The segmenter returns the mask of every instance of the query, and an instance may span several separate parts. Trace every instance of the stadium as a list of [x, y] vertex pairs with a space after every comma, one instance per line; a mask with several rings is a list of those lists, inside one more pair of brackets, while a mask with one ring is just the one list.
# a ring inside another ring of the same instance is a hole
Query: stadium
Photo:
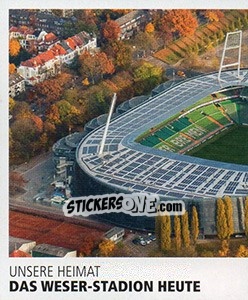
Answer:
[[[247, 100], [248, 70], [240, 70], [240, 75], [238, 79], [235, 71], [226, 71], [222, 73], [222, 81], [218, 81], [218, 74], [214, 73], [187, 79], [156, 95], [146, 100], [141, 104], [113, 119], [109, 126], [103, 153], [99, 156], [99, 150], [105, 126], [95, 129], [80, 142], [76, 152], [77, 168], [77, 175], [83, 184], [85, 175], [92, 180], [92, 190], [88, 184], [87, 190], [94, 193], [114, 191], [129, 193], [137, 192], [154, 193], [159, 195], [161, 199], [181, 199], [185, 201], [186, 206], [197, 205], [199, 210], [202, 230], [206, 233], [214, 234], [215, 206], [216, 198], [227, 195], [232, 197], [234, 206], [235, 222], [235, 229], [237, 233], [243, 230], [242, 221], [239, 216], [242, 212], [243, 202], [242, 198], [248, 194], [248, 165], [216, 161], [189, 156], [184, 154], [189, 149], [235, 124], [248, 124], [248, 105]], [[150, 227], [145, 221], [137, 220], [133, 226], [145, 228]], [[94, 182], [98, 182], [97, 191], [95, 191]], [[211, 101], [204, 103], [208, 97]], [[121, 222], [120, 215], [117, 220]], [[125, 223], [133, 222], [129, 220]]]
[[[163, 200], [184, 200], [187, 210], [191, 210], [192, 204], [197, 207], [200, 218], [200, 226], [202, 233], [210, 235], [216, 234], [215, 226], [216, 212], [216, 199], [225, 196], [232, 197], [235, 232], [244, 232], [244, 197], [248, 195], [248, 166], [247, 137], [248, 113], [248, 69], [240, 69], [241, 42], [242, 32], [227, 33], [226, 40], [219, 72], [201, 75], [181, 81], [165, 88], [159, 87], [153, 90], [150, 97], [143, 97], [141, 101], [137, 101], [138, 105], [130, 105], [127, 111], [123, 112], [124, 103], [116, 112], [122, 112], [104, 125], [94, 129], [80, 141], [76, 151], [76, 174], [77, 189], [81, 195], [98, 194], [109, 192], [117, 192], [132, 193], [139, 192], [157, 194]], [[154, 219], [142, 217], [130, 217], [119, 214], [104, 214], [107, 219], [116, 223], [133, 228], [154, 229]], [[193, 154], [215, 138], [218, 145], [225, 134], [229, 144], [222, 144], [222, 152], [217, 153], [220, 149], [205, 150], [205, 154], [209, 152], [214, 155], [208, 159], [204, 156]], [[227, 52], [238, 50], [238, 60], [233, 62], [226, 60]], [[225, 157], [224, 153], [229, 153], [229, 157]], [[236, 71], [229, 68], [236, 66]], [[109, 117], [109, 121], [111, 114], [111, 107]]]

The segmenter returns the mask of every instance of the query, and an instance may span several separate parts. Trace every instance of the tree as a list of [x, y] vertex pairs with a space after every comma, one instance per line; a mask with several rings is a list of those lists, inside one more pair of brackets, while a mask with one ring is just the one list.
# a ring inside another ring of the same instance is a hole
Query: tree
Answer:
[[12, 113], [16, 103], [14, 99], [10, 97], [9, 98], [9, 113]]
[[177, 33], [181, 36], [193, 35], [195, 31], [198, 26], [198, 23], [196, 18], [193, 14], [191, 10], [185, 9], [176, 9], [178, 10], [172, 9], [174, 10], [169, 10], [165, 12], [162, 23], [165, 27], [168, 32], [169, 30], [174, 33]]
[[199, 233], [199, 225], [198, 214], [195, 206], [193, 206], [192, 211], [191, 228], [191, 233], [193, 244], [197, 244], [196, 243]]
[[224, 198], [225, 210], [226, 214], [227, 230], [227, 237], [229, 240], [230, 236], [234, 233], [234, 227], [233, 214], [233, 210], [232, 201], [230, 197], [226, 196]]
[[217, 235], [220, 240], [224, 240], [227, 238], [228, 234], [227, 221], [225, 209], [225, 205], [222, 199], [220, 197], [217, 201], [217, 221], [216, 225]]
[[245, 234], [248, 239], [248, 197], [245, 198], [244, 214], [244, 218]]
[[131, 47], [122, 41], [114, 41], [110, 43], [109, 43], [105, 51], [107, 52], [108, 57], [111, 57], [113, 61], [115, 66], [119, 68], [127, 69], [131, 65], [132, 61], [132, 52]]
[[16, 72], [16, 68], [15, 64], [11, 63], [10, 65], [9, 63], [9, 74], [14, 74]]
[[70, 104], [68, 101], [64, 100], [60, 100], [55, 104], [58, 108], [58, 110], [60, 117], [61, 122], [63, 122], [69, 125], [73, 123], [74, 123], [73, 120], [76, 116], [78, 116], [80, 112], [79, 111], [75, 106]]
[[159, 84], [162, 80], [163, 71], [161, 67], [156, 66], [148, 62], [142, 62], [133, 70], [133, 75], [135, 83], [135, 89], [137, 94], [142, 94], [146, 93]]
[[149, 33], [153, 33], [154, 31], [154, 26], [151, 22], [149, 23], [145, 26], [145, 32]]
[[100, 256], [104, 256], [106, 257], [110, 256], [113, 251], [115, 248], [115, 243], [113, 241], [109, 240], [103, 240], [99, 245], [99, 252]]
[[177, 251], [181, 250], [182, 245], [181, 228], [181, 222], [179, 216], [176, 215], [174, 218], [174, 227], [175, 241], [176, 251], [179, 252]]
[[215, 21], [217, 22], [222, 18], [224, 17], [224, 13], [222, 11], [218, 10], [206, 10], [204, 14], [205, 17], [211, 22]]
[[9, 190], [11, 195], [13, 195], [19, 192], [23, 191], [24, 187], [27, 182], [22, 175], [18, 172], [13, 172], [13, 171], [9, 173]]
[[46, 113], [46, 119], [53, 124], [55, 124], [56, 125], [61, 123], [59, 109], [57, 105], [53, 104], [48, 108], [48, 109]]
[[48, 103], [54, 102], [60, 99], [63, 90], [62, 87], [57, 79], [49, 79], [37, 84], [35, 88], [36, 88], [37, 93]]
[[161, 215], [161, 250], [165, 251], [170, 250], [171, 246], [171, 223], [170, 216], [168, 215]]
[[223, 257], [227, 257], [229, 253], [229, 244], [227, 240], [222, 240], [221, 243], [221, 248], [218, 253], [219, 253], [219, 256]]
[[115, 70], [112, 61], [108, 59], [107, 55], [103, 52], [99, 52], [92, 55], [89, 52], [85, 51], [79, 58], [80, 64], [81, 62], [80, 72], [83, 77], [91, 79], [93, 84], [95, 83], [95, 78], [98, 76], [103, 77], [103, 75], [108, 74], [113, 74]]
[[16, 57], [19, 53], [21, 48], [21, 46], [18, 40], [17, 39], [13, 39], [13, 37], [9, 42], [9, 52], [10, 56]]
[[109, 19], [104, 25], [103, 23], [102, 32], [104, 39], [108, 41], [109, 42], [113, 41], [118, 39], [121, 31], [120, 27], [118, 23], [114, 21]]
[[238, 257], [246, 257], [247, 259], [248, 255], [248, 247], [247, 247], [244, 245], [240, 245], [235, 256]]
[[34, 114], [32, 114], [31, 117], [30, 117], [33, 122], [35, 127], [39, 133], [42, 133], [43, 131], [43, 123], [42, 119]]
[[80, 247], [79, 252], [79, 256], [89, 256], [91, 253], [94, 247], [94, 240], [91, 235], [87, 235], [83, 240], [83, 242], [81, 246]]
[[189, 227], [188, 216], [188, 212], [186, 212], [182, 215], [181, 219], [182, 231], [182, 239], [184, 247], [187, 248], [190, 246], [190, 234]]
[[155, 234], [157, 243], [159, 248], [161, 247], [161, 215], [159, 214], [157, 214], [155, 218]]

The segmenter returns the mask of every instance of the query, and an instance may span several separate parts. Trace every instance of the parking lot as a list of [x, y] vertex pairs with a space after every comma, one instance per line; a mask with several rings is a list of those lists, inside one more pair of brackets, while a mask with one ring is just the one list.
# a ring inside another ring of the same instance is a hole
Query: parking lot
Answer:
[[145, 233], [132, 232], [131, 231], [123, 241], [124, 245], [127, 247], [130, 252], [130, 256], [135, 257], [149, 257], [151, 253], [157, 249], [157, 244], [156, 240], [152, 240], [147, 244], [142, 245], [139, 243], [137, 243], [132, 242], [142, 236], [142, 240], [146, 241], [145, 240], [149, 237], [149, 235]]

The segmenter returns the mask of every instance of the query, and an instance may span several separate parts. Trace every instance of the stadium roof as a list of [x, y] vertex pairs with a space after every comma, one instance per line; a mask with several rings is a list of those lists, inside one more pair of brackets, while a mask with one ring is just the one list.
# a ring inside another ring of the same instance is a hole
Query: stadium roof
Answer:
[[98, 153], [104, 130], [103, 126], [93, 131], [82, 140], [78, 147], [76, 156], [79, 166], [88, 174], [96, 180], [125, 192], [140, 192], [155, 193], [165, 198], [199, 198], [220, 197], [224, 195], [237, 196], [243, 196], [248, 194], [248, 166], [206, 160], [147, 147], [135, 142], [136, 137], [158, 124], [186, 108], [207, 95], [226, 87], [248, 85], [248, 70], [242, 70], [238, 80], [234, 71], [227, 71], [222, 73], [222, 79], [221, 84], [217, 78], [217, 73], [200, 76], [185, 80], [154, 97], [150, 98], [141, 105], [114, 119], [110, 124], [104, 150], [104, 156], [99, 157]]

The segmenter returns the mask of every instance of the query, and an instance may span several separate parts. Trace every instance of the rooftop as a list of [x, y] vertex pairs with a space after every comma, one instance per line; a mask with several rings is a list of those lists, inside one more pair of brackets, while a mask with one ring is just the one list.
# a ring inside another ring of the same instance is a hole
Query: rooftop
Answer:
[[9, 85], [10, 87], [13, 86], [22, 81], [24, 81], [24, 78], [20, 75], [16, 73], [12, 74], [10, 74], [9, 77]]
[[146, 13], [145, 10], [134, 10], [129, 13], [115, 20], [119, 25], [120, 26], [121, 26], [129, 22], [131, 22], [131, 21], [140, 17]]
[[65, 248], [52, 245], [48, 244], [38, 244], [40, 245], [36, 245], [33, 249], [32, 252], [38, 252], [49, 255], [50, 256], [59, 257], [63, 257], [68, 253], [76, 250], [73, 250]]

